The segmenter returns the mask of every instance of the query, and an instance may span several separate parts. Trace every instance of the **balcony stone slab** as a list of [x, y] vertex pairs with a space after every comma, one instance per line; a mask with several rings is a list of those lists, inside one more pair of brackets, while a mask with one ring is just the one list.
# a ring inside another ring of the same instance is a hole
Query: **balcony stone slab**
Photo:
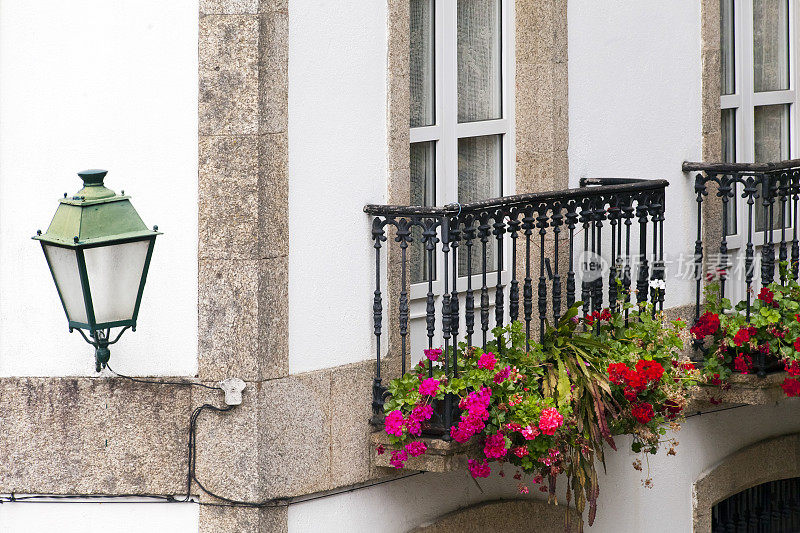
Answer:
[[[466, 469], [468, 459], [477, 458], [480, 447], [476, 441], [472, 440], [466, 443], [459, 443], [455, 441], [446, 441], [439, 439], [424, 438], [419, 439], [427, 445], [427, 452], [420, 457], [410, 457], [406, 463], [404, 470], [413, 470], [439, 473]], [[391, 456], [391, 451], [401, 448], [397, 445], [391, 444], [388, 435], [381, 431], [372, 434], [372, 454], [374, 467], [396, 469], [389, 463]], [[379, 445], [384, 447], [384, 453], [380, 454], [376, 451]]]

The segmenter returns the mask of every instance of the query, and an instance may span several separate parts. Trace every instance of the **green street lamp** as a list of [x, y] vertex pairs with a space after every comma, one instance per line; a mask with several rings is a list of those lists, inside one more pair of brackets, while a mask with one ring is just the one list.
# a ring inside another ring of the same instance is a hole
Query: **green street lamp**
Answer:
[[[118, 195], [103, 185], [106, 170], [86, 170], [77, 174], [83, 179], [84, 187], [70, 198], [65, 193], [46, 233], [39, 231], [33, 239], [40, 241], [68, 321], [70, 333], [76, 328], [86, 342], [95, 347], [96, 368], [98, 372], [108, 364], [110, 354], [109, 345], [116, 343], [128, 327], [135, 331], [141, 300], [158, 228], [148, 229], [132, 205], [129, 196]], [[110, 340], [111, 328], [122, 327], [114, 339]]]

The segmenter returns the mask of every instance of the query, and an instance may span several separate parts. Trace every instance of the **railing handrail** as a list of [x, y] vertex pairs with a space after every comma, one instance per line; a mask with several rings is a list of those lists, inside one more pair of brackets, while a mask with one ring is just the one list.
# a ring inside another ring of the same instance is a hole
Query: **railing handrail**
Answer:
[[611, 184], [602, 184], [596, 187], [589, 188], [584, 186], [557, 191], [538, 192], [505, 196], [479, 201], [462, 204], [449, 204], [442, 207], [368, 204], [364, 208], [365, 213], [376, 216], [406, 216], [445, 217], [457, 215], [459, 211], [463, 214], [495, 207], [507, 208], [527, 205], [533, 203], [542, 203], [556, 201], [567, 201], [582, 198], [588, 198], [610, 194], [631, 193], [662, 189], [670, 185], [667, 180], [657, 179], [610, 178], [585, 179], [587, 184], [596, 180], [626, 180]]
[[757, 172], [766, 172], [800, 167], [800, 158], [771, 163], [738, 163], [716, 162], [691, 162], [687, 161], [683, 162], [682, 167], [683, 172], [691, 172], [700, 171], [716, 173]]

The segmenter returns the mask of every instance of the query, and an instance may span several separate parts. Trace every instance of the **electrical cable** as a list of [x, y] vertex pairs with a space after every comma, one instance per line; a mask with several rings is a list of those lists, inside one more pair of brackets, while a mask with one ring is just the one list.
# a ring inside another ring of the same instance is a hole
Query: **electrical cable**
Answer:
[[[187, 447], [188, 457], [188, 464], [186, 482], [186, 495], [182, 498], [170, 495], [139, 493], [113, 494], [41, 494], [18, 496], [12, 493], [8, 496], [0, 496], [0, 503], [67, 503], [94, 503], [98, 500], [108, 500], [124, 498], [133, 498], [150, 499], [165, 503], [194, 503], [201, 506], [261, 508], [286, 506], [298, 503], [303, 503], [367, 488], [423, 474], [425, 472], [416, 472], [406, 475], [338, 490], [329, 491], [319, 494], [307, 496], [273, 498], [258, 502], [238, 500], [219, 495], [210, 490], [197, 478], [196, 469], [197, 441], [197, 421], [204, 410], [210, 410], [219, 413], [227, 412], [233, 410], [234, 406], [219, 407], [206, 403], [196, 408], [191, 414]], [[203, 384], [184, 382], [151, 381], [118, 374], [109, 368], [114, 375], [136, 382], [144, 383], [195, 386], [222, 390], [218, 387], [211, 387]], [[205, 493], [221, 502], [201, 502], [192, 499], [193, 483]], [[146, 503], [144, 502], [125, 502], [129, 503]]]
[[748, 406], [750, 404], [737, 404], [732, 406], [731, 406], [704, 412], [698, 411], [695, 413], [685, 416], [686, 419], [707, 414], [711, 414], [726, 411], [740, 408]]
[[140, 378], [136, 378], [118, 373], [111, 368], [107, 363], [106, 368], [117, 377], [129, 380], [133, 382], [141, 383], [167, 385], [188, 386], [193, 386], [200, 387], [212, 390], [223, 390], [218, 386], [206, 385], [206, 384], [197, 382], [181, 381], [167, 381], [149, 380]]

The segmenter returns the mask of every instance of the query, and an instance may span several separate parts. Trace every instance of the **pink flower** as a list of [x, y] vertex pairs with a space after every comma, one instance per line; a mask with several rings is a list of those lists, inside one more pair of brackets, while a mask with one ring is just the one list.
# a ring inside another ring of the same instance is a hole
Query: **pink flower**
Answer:
[[435, 396], [439, 388], [440, 381], [432, 378], [428, 378], [423, 381], [419, 386], [419, 393], [424, 396]]
[[427, 449], [426, 443], [419, 441], [413, 441], [405, 446], [405, 450], [413, 457], [417, 457], [425, 453]]
[[422, 432], [422, 427], [420, 421], [415, 419], [410, 418], [405, 421], [407, 430], [410, 435], [420, 436]]
[[487, 458], [500, 458], [506, 456], [507, 452], [506, 444], [506, 440], [503, 434], [499, 430], [496, 434], [488, 436], [485, 442], [484, 453]]
[[555, 431], [563, 424], [563, 416], [554, 408], [548, 408], [543, 411], [540, 417], [539, 423], [539, 427], [544, 434], [549, 435], [554, 435]]
[[480, 356], [478, 363], [478, 368], [483, 369], [488, 369], [490, 370], [495, 368], [496, 364], [496, 359], [493, 353], [489, 352], [490, 353], [485, 353]]
[[547, 466], [551, 466], [559, 461], [560, 452], [555, 449], [550, 449], [547, 457], [541, 458], [541, 462]]
[[390, 464], [398, 469], [403, 468], [404, 464], [408, 459], [408, 453], [404, 450], [395, 450], [391, 452]]
[[486, 460], [481, 463], [470, 459], [468, 462], [468, 467], [469, 471], [473, 478], [485, 478], [489, 476], [491, 470]]
[[527, 486], [520, 484], [518, 488], [521, 495], [522, 494], [527, 494], [529, 493], [529, 489]]
[[433, 413], [433, 407], [429, 404], [419, 404], [413, 408], [409, 418], [418, 421], [424, 421], [428, 420], [432, 417]]
[[512, 451], [516, 456], [521, 458], [522, 457], [529, 455], [529, 451], [527, 447], [525, 446], [518, 446], [520, 447], [515, 447]]
[[435, 349], [426, 349], [425, 348], [424, 353], [427, 359], [431, 361], [438, 361], [438, 360], [442, 353], [442, 349], [441, 348], [437, 348]]
[[376, 451], [378, 455], [381, 455], [385, 453], [385, 449], [383, 445], [379, 444], [376, 448]]
[[529, 425], [528, 427], [522, 428], [521, 432], [523, 436], [526, 440], [533, 440], [540, 434], [539, 430], [535, 427]]
[[491, 402], [491, 397], [492, 391], [488, 388], [484, 387], [477, 391], [471, 392], [466, 398], [459, 403], [459, 408], [467, 410], [471, 414], [481, 414], [487, 410], [489, 405]]
[[384, 423], [386, 433], [391, 435], [402, 436], [404, 419], [401, 410], [395, 410], [386, 415]]
[[496, 373], [492, 381], [497, 384], [501, 384], [503, 382], [509, 377], [511, 368], [509, 365], [504, 368]]

